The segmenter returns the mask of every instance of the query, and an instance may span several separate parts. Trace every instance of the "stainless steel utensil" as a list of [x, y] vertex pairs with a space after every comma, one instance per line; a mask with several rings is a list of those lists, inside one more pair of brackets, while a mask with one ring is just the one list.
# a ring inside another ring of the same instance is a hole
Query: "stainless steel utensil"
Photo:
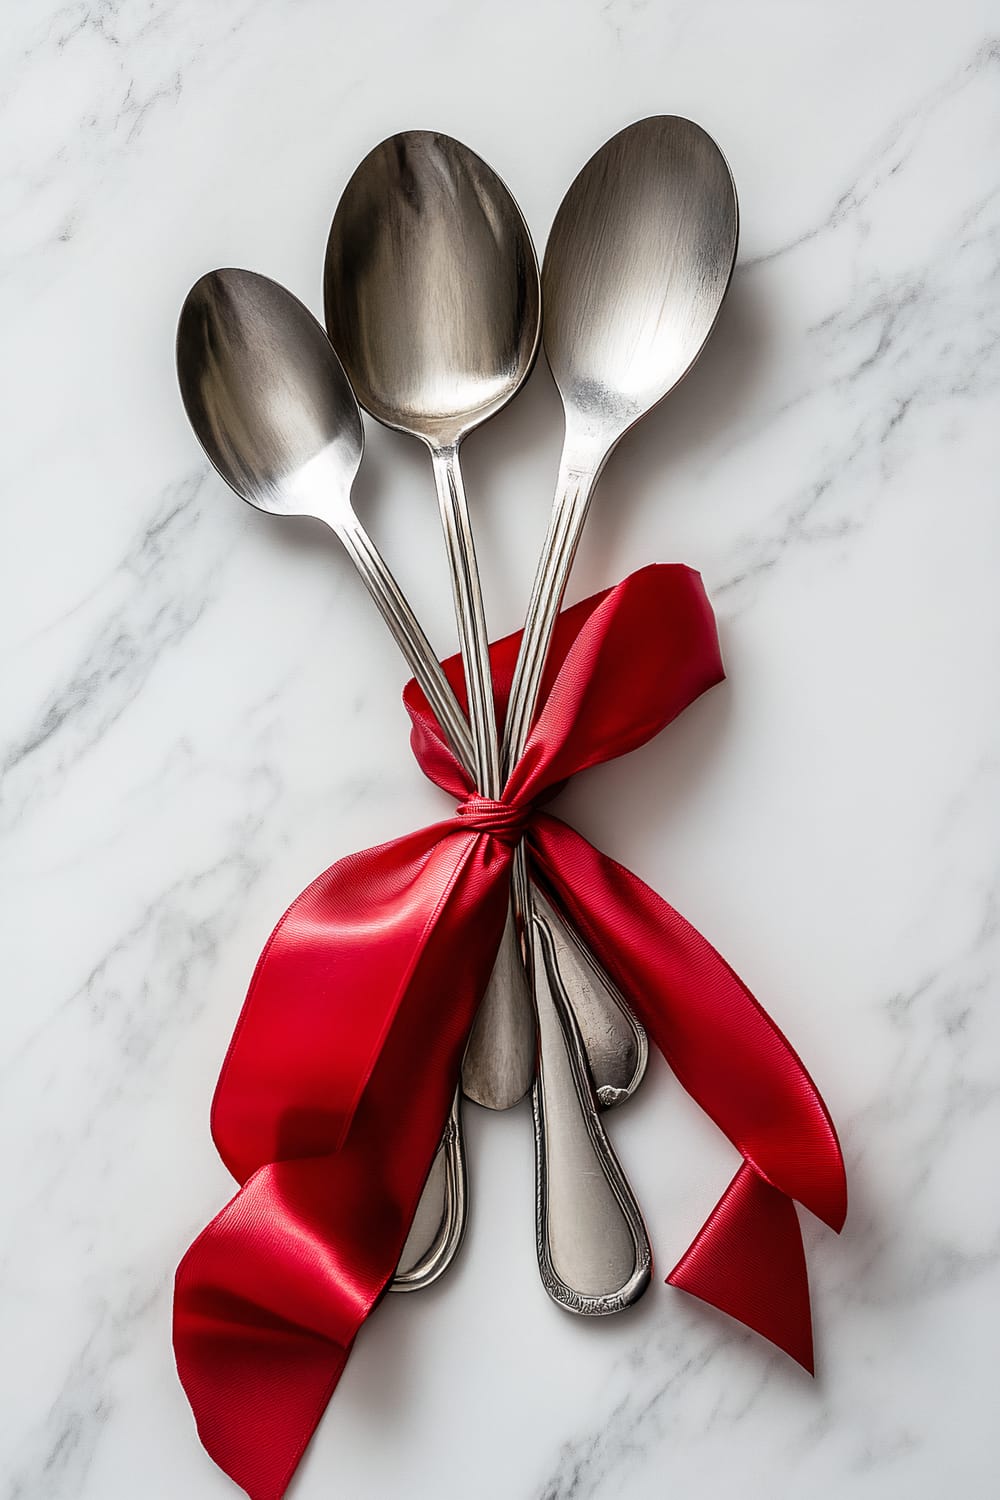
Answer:
[[[484, 610], [468, 509], [459, 464], [459, 446], [470, 432], [501, 409], [519, 390], [535, 361], [540, 321], [538, 271], [528, 229], [508, 189], [488, 165], [456, 139], [429, 131], [408, 131], [382, 142], [358, 166], [340, 199], [330, 231], [324, 273], [327, 329], [364, 408], [386, 425], [421, 439], [430, 450], [448, 551], [476, 752], [476, 782], [483, 795], [499, 797], [501, 785]], [[479, 1103], [507, 1109], [526, 1093], [535, 1072], [535, 1025], [510, 922], [496, 970], [471, 1035], [463, 1069], [464, 1091]], [[591, 1055], [599, 1098], [610, 1105], [628, 1097], [641, 1079], [646, 1057], [645, 1034], [555, 912], [548, 908], [563, 974]]]
[[645, 119], [617, 134], [590, 159], [565, 195], [552, 227], [543, 265], [544, 349], [564, 406], [565, 436], [550, 526], [532, 589], [505, 732], [504, 761], [509, 764], [521, 751], [532, 719], [549, 642], [596, 482], [621, 437], [685, 378], [713, 329], [731, 278], [739, 232], [736, 191], [728, 165], [712, 138], [697, 124], [675, 116]]
[[[535, 361], [540, 323], [538, 273], [527, 229], [510, 195], [488, 166], [459, 143], [429, 131], [410, 131], [382, 142], [361, 162], [343, 192], [331, 226], [323, 274], [327, 329], [363, 407], [383, 423], [423, 440], [430, 452], [451, 573], [470, 715], [477, 787], [484, 796], [497, 799], [502, 788], [484, 606], [458, 451], [465, 437], [515, 396]], [[510, 1108], [529, 1090], [535, 1069], [535, 1027], [522, 968], [510, 955], [515, 934], [509, 919], [499, 969], [504, 982], [492, 983], [480, 1009], [485, 1021], [472, 1031], [462, 1072], [467, 1094], [492, 1108]]]
[[624, 998], [611, 990], [611, 983], [575, 931], [557, 912], [538, 887], [532, 887], [532, 909], [549, 934], [554, 968], [560, 979], [578, 1028], [594, 1093], [602, 1108], [613, 1108], [632, 1095], [643, 1077], [648, 1059], [648, 1042], [644, 1028], [635, 1020]]
[[[235, 492], [256, 508], [276, 515], [309, 515], [324, 521], [340, 537], [463, 765], [473, 767], [473, 749], [468, 725], [434, 652], [391, 573], [351, 507], [351, 489], [361, 461], [364, 441], [361, 415], [349, 381], [322, 327], [301, 303], [277, 283], [252, 272], [230, 269], [213, 271], [196, 282], [183, 305], [177, 336], [177, 368], [182, 397], [189, 419], [210, 461]], [[466, 1178], [457, 1097], [431, 1172], [394, 1288], [409, 1291], [436, 1279], [451, 1261], [465, 1229]]]
[[[552, 517], [532, 590], [507, 718], [503, 763], [508, 768], [520, 754], [530, 727], [551, 636], [594, 487], [608, 457], [622, 436], [685, 377], [712, 331], [731, 278], [738, 236], [737, 195], [727, 163], [707, 132], [688, 120], [666, 116], [641, 121], [618, 134], [593, 156], [568, 190], [554, 221], [543, 264], [544, 348], [565, 408], [565, 437]], [[644, 1234], [624, 1204], [621, 1172], [595, 1109], [589, 1114], [583, 1140], [575, 1112], [568, 1121], [550, 1107], [545, 1082], [551, 1072], [579, 1071], [571, 1018], [555, 985], [553, 1000], [564, 1027], [540, 1026], [540, 1074], [534, 1097], [537, 1174], [537, 1240], [543, 1279], [552, 1297], [575, 1312], [615, 1312], [643, 1291]], [[564, 1232], [563, 1205], [575, 1202], [580, 1175], [597, 1156], [604, 1173], [587, 1178], [592, 1194], [589, 1213], [577, 1215], [572, 1236]], [[553, 956], [541, 932], [543, 961]]]
[[419, 1290], [435, 1281], [449, 1266], [460, 1248], [467, 1224], [467, 1173], [460, 1112], [461, 1092], [457, 1089], [446, 1126], [429, 1173], [390, 1290], [401, 1292]]
[[539, 1026], [539, 1075], [533, 1094], [536, 1141], [544, 1141], [544, 1150], [536, 1152], [536, 1246], [542, 1283], [551, 1297], [569, 1310], [582, 1315], [604, 1315], [623, 1310], [639, 1299], [649, 1285], [651, 1270], [650, 1247], [639, 1207], [603, 1127], [574, 1010], [561, 983], [551, 931], [536, 909], [532, 917], [533, 979]]

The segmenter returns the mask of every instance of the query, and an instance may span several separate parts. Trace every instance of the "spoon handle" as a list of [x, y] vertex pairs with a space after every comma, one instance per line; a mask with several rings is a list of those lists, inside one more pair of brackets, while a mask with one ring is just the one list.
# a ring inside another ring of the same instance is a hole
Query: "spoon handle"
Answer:
[[[453, 584], [455, 611], [469, 703], [476, 783], [483, 796], [498, 798], [501, 790], [500, 764], [486, 618], [471, 523], [456, 443], [432, 449], [433, 472]], [[470, 1037], [462, 1070], [466, 1092], [478, 1102], [493, 1109], [509, 1109], [528, 1093], [534, 1074], [536, 1058], [535, 1022], [525, 972], [518, 950], [519, 921], [509, 916], [496, 966]]]
[[[590, 1315], [615, 1313], [639, 1299], [650, 1279], [650, 1252], [639, 1208], [601, 1123], [580, 1022], [580, 986], [577, 982], [571, 1004], [560, 973], [559, 956], [544, 909], [534, 905], [530, 937], [539, 1039], [539, 1067], [533, 1095], [536, 1161], [536, 1242], [542, 1282], [551, 1297], [569, 1310]], [[564, 452], [550, 524], [534, 580], [509, 703], [502, 765], [508, 771], [523, 750], [535, 711], [552, 635], [601, 465], [574, 465]], [[606, 1023], [616, 1030], [629, 1015], [603, 986], [598, 996]], [[633, 1021], [638, 1077], [642, 1076], [646, 1051], [645, 1033]], [[515, 889], [527, 880], [523, 869], [515, 876]]]
[[468, 700], [476, 784], [482, 795], [495, 799], [500, 795], [500, 766], [488, 636], [482, 592], [469, 511], [459, 462], [457, 445], [432, 449], [433, 470], [453, 586], [454, 604]]
[[557, 1303], [575, 1313], [594, 1316], [618, 1312], [635, 1303], [649, 1287], [652, 1256], [639, 1207], [603, 1127], [588, 1070], [586, 1053], [573, 1010], [561, 981], [551, 932], [536, 908], [532, 918], [534, 989], [539, 1029], [539, 1067], [533, 1095], [536, 1162], [536, 1238], [539, 1267], [544, 1288]]
[[452, 1107], [391, 1286], [391, 1291], [404, 1292], [419, 1290], [432, 1284], [448, 1267], [461, 1246], [467, 1223], [467, 1172], [461, 1118], [461, 1091], [460, 1087], [453, 1098]]
[[394, 577], [367, 532], [355, 516], [350, 523], [338, 526], [338, 534], [382, 615], [459, 759], [467, 770], [474, 764], [474, 750], [468, 724], [438, 661], [435, 653]]
[[570, 465], [564, 455], [549, 525], [530, 595], [523, 635], [515, 668], [508, 708], [502, 759], [503, 769], [508, 772], [523, 750], [535, 711], [549, 646], [600, 468], [577, 468]]
[[612, 1108], [628, 1100], [642, 1081], [648, 1061], [648, 1041], [645, 1030], [575, 930], [565, 921], [535, 883], [531, 885], [531, 902], [534, 915], [546, 925], [553, 947], [556, 966], [583, 1043], [591, 1083], [601, 1109]]
[[[629, 1097], [641, 1081], [648, 1050], [644, 1031], [577, 936], [532, 885], [531, 899], [546, 919], [556, 945], [557, 961], [584, 1039], [594, 1085], [601, 1103], [609, 1107]], [[466, 771], [472, 772], [472, 747], [468, 724], [434, 652], [393, 575], [360, 522], [355, 518], [338, 533]], [[469, 1096], [494, 1108], [502, 1107], [498, 1093], [491, 1093], [494, 1047], [510, 1045], [511, 1031], [502, 1007], [519, 1002], [502, 1000], [508, 986], [520, 985], [524, 1009], [531, 1013], [520, 947], [508, 933], [498, 955], [496, 975], [480, 1008], [467, 1053], [464, 1079]], [[528, 1082], [517, 1097], [521, 1098], [529, 1085], [535, 1059], [534, 1026], [522, 1044], [525, 1054], [509, 1063], [515, 1079], [528, 1074]]]

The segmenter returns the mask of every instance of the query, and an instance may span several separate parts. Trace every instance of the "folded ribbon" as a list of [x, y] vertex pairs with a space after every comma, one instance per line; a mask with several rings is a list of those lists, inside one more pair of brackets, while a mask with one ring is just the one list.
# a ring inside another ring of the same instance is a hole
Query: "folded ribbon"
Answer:
[[[838, 1230], [847, 1211], [843, 1165], [834, 1127], [811, 1078], [781, 1033], [715, 949], [645, 884], [540, 806], [569, 776], [645, 743], [723, 675], [712, 612], [697, 574], [682, 566], [653, 566], [563, 613], [558, 623], [536, 722], [499, 802], [476, 795], [414, 682], [405, 691], [413, 750], [425, 774], [460, 801], [452, 818], [340, 861], [309, 885], [283, 916], [261, 955], [219, 1081], [211, 1116], [215, 1143], [241, 1189], [186, 1253], [177, 1273], [173, 1332], [178, 1369], [207, 1451], [254, 1500], [281, 1497], [339, 1379], [356, 1335], [393, 1275], [447, 1116], [468, 1034], [502, 937], [514, 846], [525, 836], [534, 875], [582, 934], [684, 1086], [736, 1146], [744, 1161], [669, 1281], [737, 1317], [813, 1368], [808, 1285], [795, 1199]], [[498, 713], [505, 712], [520, 636], [515, 634], [491, 648]], [[461, 698], [461, 667], [457, 657], [444, 666]]]

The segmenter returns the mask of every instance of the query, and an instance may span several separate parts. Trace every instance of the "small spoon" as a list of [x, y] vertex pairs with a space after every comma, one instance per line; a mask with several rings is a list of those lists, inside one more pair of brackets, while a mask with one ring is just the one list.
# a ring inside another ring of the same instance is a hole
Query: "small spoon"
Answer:
[[[240, 497], [260, 510], [277, 515], [309, 515], [326, 522], [342, 541], [462, 763], [469, 769], [474, 758], [468, 725], [432, 648], [391, 573], [352, 508], [349, 495], [363, 455], [363, 422], [352, 388], [322, 327], [301, 303], [277, 283], [252, 272], [230, 269], [213, 271], [196, 282], [185, 301], [177, 330], [177, 369], [182, 398], [192, 426], [213, 466]], [[408, 1291], [428, 1284], [443, 1272], [458, 1249], [466, 1223], [466, 1173], [457, 1095], [425, 1189], [393, 1288]]]
[[[382, 142], [359, 165], [341, 197], [331, 226], [324, 272], [327, 330], [364, 408], [384, 424], [419, 438], [430, 450], [453, 582], [480, 792], [498, 798], [501, 782], [485, 616], [471, 525], [458, 457], [462, 440], [514, 397], [529, 374], [537, 352], [540, 320], [538, 271], [529, 232], [512, 196], [495, 172], [471, 150], [445, 134], [410, 130]], [[525, 1095], [535, 1073], [535, 1023], [510, 921], [495, 972], [472, 1033], [462, 1070], [465, 1093], [491, 1108], [509, 1108]], [[628, 1097], [641, 1078], [646, 1058], [645, 1034], [602, 983], [601, 976], [551, 910], [547, 919], [558, 929], [558, 964], [576, 1010], [601, 1102], [611, 1104]], [[514, 891], [528, 891], [523, 867]]]
[[[622, 436], [680, 382], [696, 360], [713, 329], [732, 276], [738, 237], [738, 201], [729, 167], [712, 138], [690, 120], [667, 116], [644, 120], [620, 132], [594, 155], [571, 185], [556, 215], [543, 264], [544, 348], [565, 408], [565, 437], [552, 517], [534, 583], [508, 709], [503, 764], [509, 768], [520, 754], [532, 721], [550, 640], [595, 485], [610, 453]], [[582, 1040], [556, 994], [564, 1026], [542, 1031], [535, 1111], [537, 1179], [549, 1189], [537, 1196], [537, 1242], [543, 1281], [552, 1298], [575, 1312], [615, 1312], [645, 1289], [638, 1271], [649, 1251], [631, 1219], [623, 1228], [619, 1166], [595, 1110], [583, 1133], [577, 1113], [565, 1118], [546, 1105], [546, 1075], [579, 1072]], [[591, 1212], [580, 1216], [572, 1237], [564, 1232], [559, 1206], [573, 1199], [577, 1180], [595, 1154], [604, 1161], [604, 1178], [590, 1177]]]

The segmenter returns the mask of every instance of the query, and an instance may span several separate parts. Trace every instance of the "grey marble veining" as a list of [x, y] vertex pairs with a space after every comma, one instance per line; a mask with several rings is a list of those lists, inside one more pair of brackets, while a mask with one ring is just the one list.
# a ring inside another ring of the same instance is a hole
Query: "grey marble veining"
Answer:
[[[462, 136], [511, 182], [540, 244], [566, 183], [602, 139], [646, 112], [690, 113], [724, 145], [741, 193], [743, 247], [731, 297], [707, 356], [669, 404], [624, 443], [604, 478], [572, 585], [575, 598], [654, 558], [700, 567], [717, 608], [729, 678], [650, 746], [568, 788], [559, 811], [674, 901], [730, 959], [799, 1048], [841, 1127], [852, 1198], [843, 1237], [805, 1222], [819, 1361], [815, 1383], [752, 1335], [661, 1283], [729, 1179], [732, 1151], [656, 1062], [645, 1090], [613, 1122], [615, 1140], [648, 1214], [659, 1277], [634, 1313], [596, 1326], [565, 1317], [544, 1298], [533, 1262], [529, 1119], [468, 1111], [475, 1214], [460, 1263], [431, 1293], [386, 1301], [365, 1331], [291, 1493], [365, 1500], [716, 1500], [985, 1497], [996, 1490], [992, 1405], [1000, 1276], [996, 1151], [1000, 1121], [1000, 731], [996, 401], [1000, 365], [1000, 36], [986, 0], [868, 6], [566, 0], [343, 6], [190, 0], [9, 1], [0, 51], [4, 468], [0, 506], [0, 864], [4, 990], [0, 1037], [2, 1411], [0, 1500], [212, 1500], [235, 1492], [200, 1450], [169, 1352], [171, 1278], [180, 1253], [232, 1190], [207, 1132], [212, 1087], [258, 951], [289, 899], [333, 858], [437, 817], [445, 805], [409, 760], [399, 664], [338, 552], [310, 526], [274, 524], [240, 506], [203, 463], [181, 413], [172, 371], [174, 322], [188, 284], [214, 264], [244, 264], [280, 278], [317, 310], [323, 241], [337, 194], [364, 150], [397, 128], [428, 125]], [[519, 624], [555, 473], [558, 406], [542, 369], [521, 399], [468, 447], [467, 478], [496, 632]], [[442, 652], [455, 648], [432, 494], [421, 458], [371, 424], [358, 501]]]

